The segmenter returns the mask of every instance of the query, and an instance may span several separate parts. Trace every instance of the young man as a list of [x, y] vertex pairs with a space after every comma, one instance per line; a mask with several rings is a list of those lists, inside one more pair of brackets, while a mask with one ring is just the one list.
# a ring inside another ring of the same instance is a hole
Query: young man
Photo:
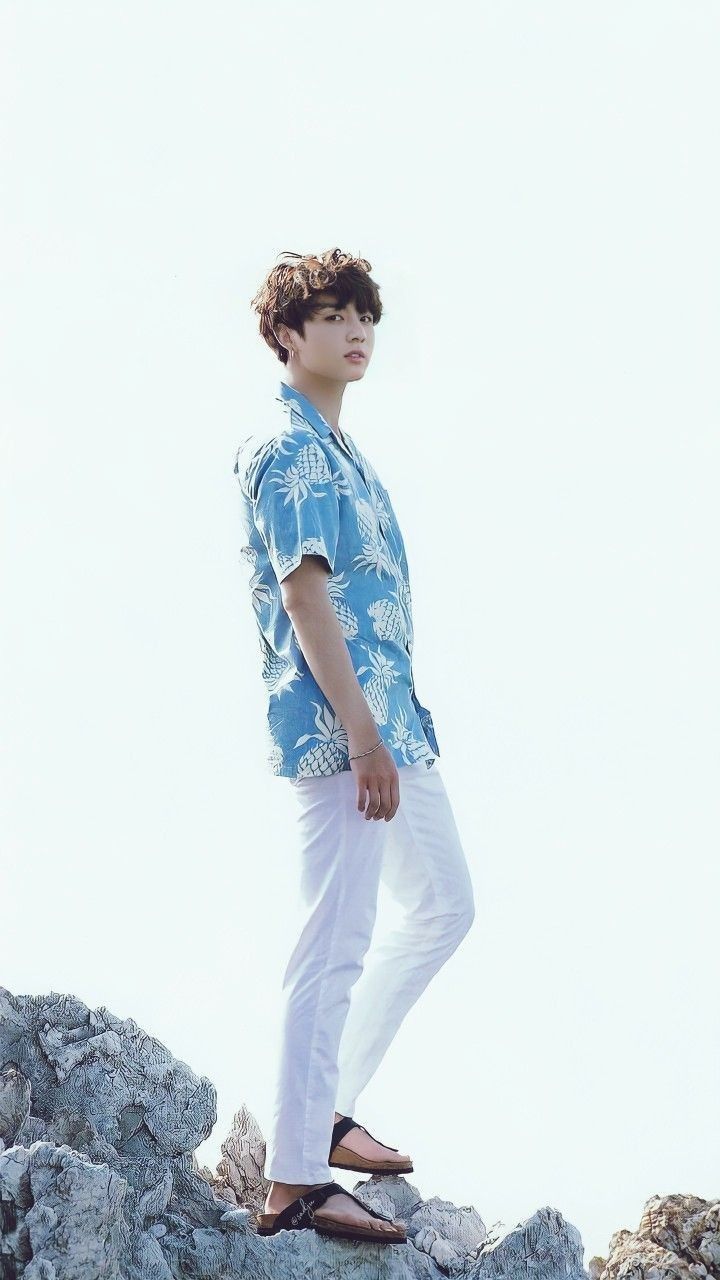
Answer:
[[[352, 1117], [358, 1096], [375, 1071], [409, 1009], [465, 936], [474, 918], [474, 890], [437, 760], [439, 749], [430, 712], [417, 700], [412, 671], [413, 628], [408, 563], [400, 529], [388, 494], [373, 466], [338, 422], [345, 387], [367, 375], [382, 307], [368, 261], [333, 250], [316, 257], [288, 254], [273, 268], [253, 301], [263, 337], [286, 367], [268, 424], [241, 443], [235, 463], [247, 539], [242, 552], [252, 568], [250, 583], [268, 699], [268, 765], [274, 774], [289, 778], [298, 803], [300, 878], [304, 922], [285, 972], [281, 1054], [265, 1173], [271, 1184], [257, 1228], [263, 1233], [311, 1226], [324, 1232], [390, 1243], [405, 1241], [404, 1223], [380, 1217], [332, 1180], [331, 1168], [386, 1174], [413, 1172], [410, 1157], [377, 1141]], [[375, 921], [380, 878], [406, 910], [403, 923], [368, 950]]]

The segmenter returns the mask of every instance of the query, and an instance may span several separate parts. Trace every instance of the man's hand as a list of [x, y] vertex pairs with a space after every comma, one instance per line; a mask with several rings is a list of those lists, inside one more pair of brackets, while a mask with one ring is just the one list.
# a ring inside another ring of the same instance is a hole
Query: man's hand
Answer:
[[[350, 767], [357, 780], [358, 794], [357, 807], [359, 811], [363, 812], [366, 820], [384, 818], [387, 822], [393, 818], [399, 806], [399, 782], [398, 771], [391, 753], [384, 744], [369, 754], [350, 761]], [[350, 755], [369, 748], [351, 744]]]

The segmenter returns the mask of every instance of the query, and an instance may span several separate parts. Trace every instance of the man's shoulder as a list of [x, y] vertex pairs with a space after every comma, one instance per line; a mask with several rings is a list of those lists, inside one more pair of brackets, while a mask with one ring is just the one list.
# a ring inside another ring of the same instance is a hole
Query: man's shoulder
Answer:
[[290, 467], [294, 455], [311, 441], [319, 443], [317, 435], [306, 422], [284, 415], [272, 415], [240, 441], [235, 457], [234, 472], [240, 484], [245, 488], [250, 484], [264, 464], [279, 460], [286, 459], [285, 465]]

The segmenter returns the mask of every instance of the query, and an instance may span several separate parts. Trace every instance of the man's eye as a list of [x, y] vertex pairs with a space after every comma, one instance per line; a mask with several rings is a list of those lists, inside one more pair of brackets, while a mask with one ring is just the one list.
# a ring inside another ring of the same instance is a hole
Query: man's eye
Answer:
[[[338, 316], [342, 317], [342, 313], [333, 313], [326, 318], [329, 320], [334, 320]], [[369, 313], [365, 313], [367, 314], [360, 319], [367, 319], [373, 322], [373, 316]]]

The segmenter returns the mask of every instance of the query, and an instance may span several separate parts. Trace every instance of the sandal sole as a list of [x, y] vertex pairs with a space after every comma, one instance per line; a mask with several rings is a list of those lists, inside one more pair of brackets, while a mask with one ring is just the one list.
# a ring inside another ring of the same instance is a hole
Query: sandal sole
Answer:
[[[329, 1237], [352, 1240], [376, 1242], [382, 1244], [407, 1244], [407, 1235], [392, 1235], [388, 1233], [377, 1234], [370, 1230], [366, 1232], [359, 1229], [348, 1228], [344, 1231], [339, 1225], [336, 1227], [320, 1223], [311, 1227], [298, 1228], [302, 1230], [314, 1230], [319, 1234]], [[258, 1225], [256, 1229], [258, 1235], [269, 1236], [280, 1233], [273, 1225]]]
[[397, 1164], [384, 1166], [370, 1162], [360, 1163], [350, 1163], [346, 1164], [329, 1161], [329, 1167], [348, 1171], [372, 1174], [394, 1175], [395, 1174], [400, 1175], [414, 1172], [414, 1167], [412, 1164], [403, 1166]]
[[378, 1234], [370, 1232], [365, 1233], [358, 1230], [349, 1229], [345, 1231], [320, 1225], [313, 1227], [317, 1233], [325, 1236], [343, 1239], [376, 1242], [384, 1245], [391, 1244], [406, 1244], [408, 1238], [404, 1235], [396, 1235], [389, 1233]]

